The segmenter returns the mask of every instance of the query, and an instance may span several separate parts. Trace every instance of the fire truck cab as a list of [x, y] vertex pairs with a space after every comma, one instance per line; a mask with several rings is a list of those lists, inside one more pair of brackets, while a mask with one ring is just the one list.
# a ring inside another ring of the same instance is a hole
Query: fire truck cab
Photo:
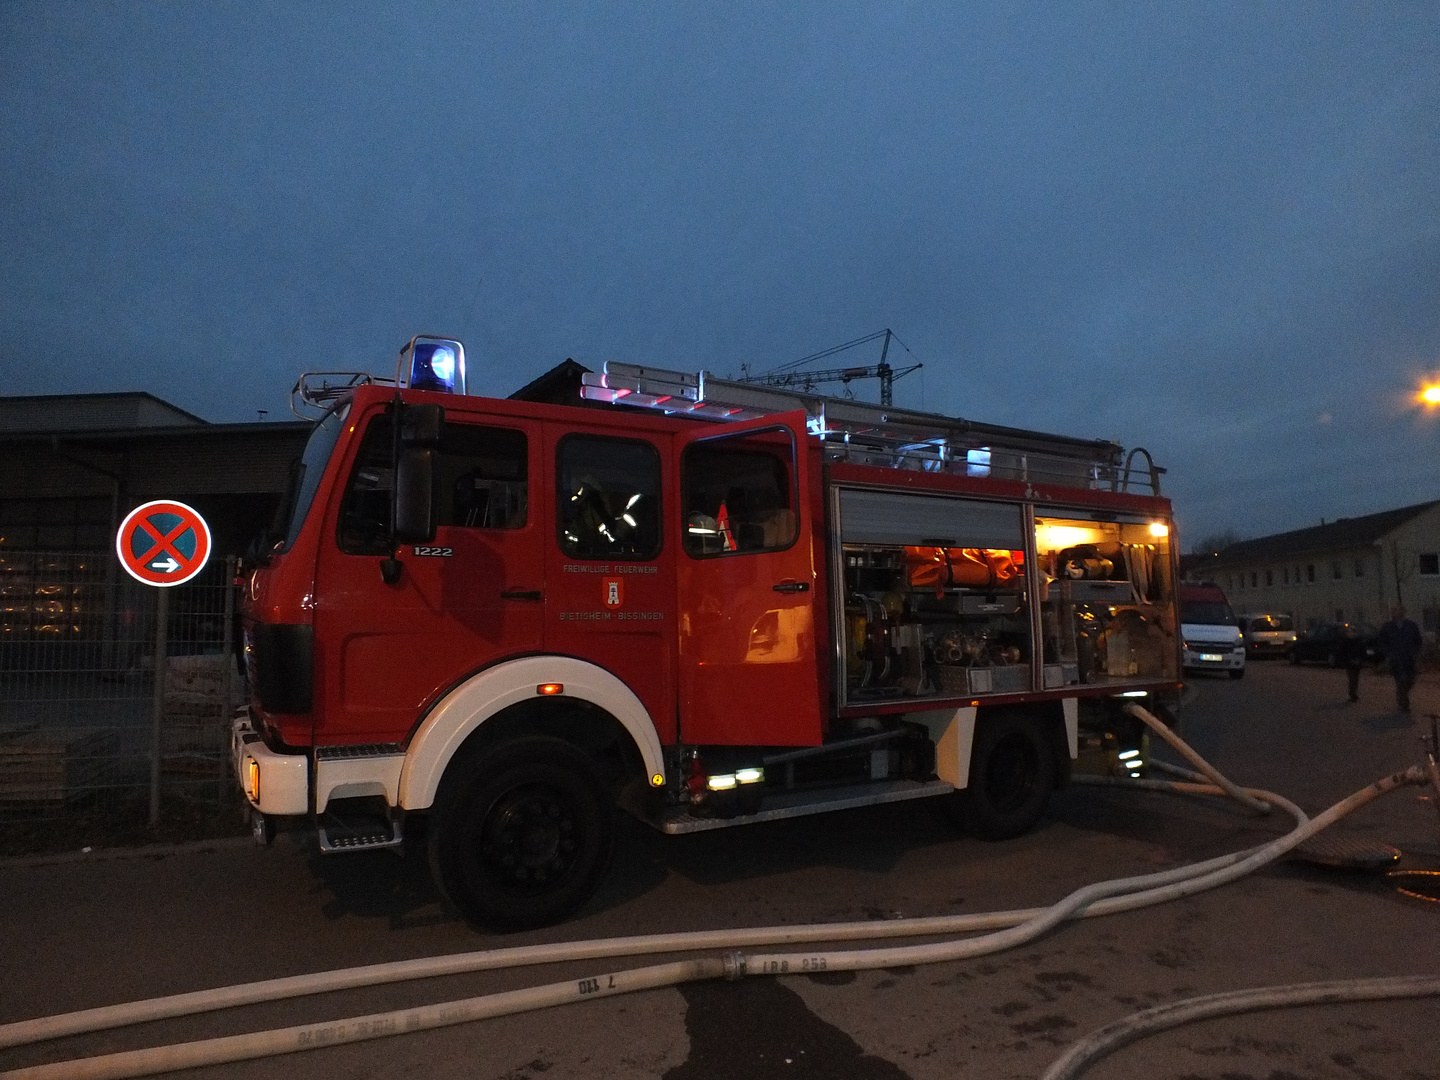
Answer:
[[[235, 768], [261, 838], [281, 819], [313, 819], [323, 852], [400, 847], [406, 822], [423, 814], [429, 861], [444, 895], [473, 922], [502, 929], [559, 921], [590, 897], [608, 867], [616, 805], [671, 834], [903, 799], [935, 796], [954, 819], [987, 839], [1030, 829], [1082, 749], [1099, 750], [1115, 771], [1138, 776], [1147, 750], [1141, 727], [1119, 710], [1127, 697], [1165, 708], [1179, 671], [1171, 513], [1153, 463], [1134, 470], [1117, 446], [625, 364], [586, 377], [586, 397], [645, 409], [580, 408], [465, 395], [460, 343], [416, 338], [396, 379], [302, 384], [302, 396], [324, 410], [296, 471], [286, 515], [243, 580], [243, 647], [252, 700], [232, 732]], [[459, 365], [432, 363], [435, 349], [453, 348]]]

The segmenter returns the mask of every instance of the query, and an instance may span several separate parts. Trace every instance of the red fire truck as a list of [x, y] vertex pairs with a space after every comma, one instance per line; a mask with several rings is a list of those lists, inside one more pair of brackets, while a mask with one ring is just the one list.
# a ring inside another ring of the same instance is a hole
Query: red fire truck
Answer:
[[1083, 748], [1103, 748], [1113, 769], [1138, 775], [1146, 758], [1143, 733], [1119, 708], [1132, 697], [1162, 709], [1180, 686], [1172, 517], [1157, 468], [1143, 450], [712, 378], [614, 363], [584, 376], [583, 397], [631, 408], [580, 407], [466, 395], [460, 343], [417, 337], [392, 378], [301, 379], [300, 398], [325, 410], [297, 467], [284, 515], [244, 578], [243, 644], [252, 702], [233, 730], [234, 763], [261, 839], [282, 819], [313, 819], [326, 853], [401, 846], [405, 824], [422, 815], [430, 864], [443, 894], [474, 923], [503, 929], [559, 921], [590, 897], [608, 867], [616, 806], [671, 834], [928, 796], [981, 838], [1009, 838], [1031, 828]]

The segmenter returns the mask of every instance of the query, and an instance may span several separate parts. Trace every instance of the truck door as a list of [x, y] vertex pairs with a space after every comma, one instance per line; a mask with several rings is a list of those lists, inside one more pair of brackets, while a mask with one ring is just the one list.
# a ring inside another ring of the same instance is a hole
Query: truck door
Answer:
[[317, 741], [386, 742], [402, 740], [434, 697], [476, 670], [505, 657], [537, 651], [541, 646], [544, 576], [540, 522], [530, 499], [539, 466], [539, 424], [529, 420], [447, 411], [444, 442], [437, 452], [435, 487], [438, 529], [431, 545], [402, 545], [396, 553], [404, 568], [394, 585], [382, 580], [380, 561], [390, 553], [391, 429], [388, 413], [371, 414], [353, 459], [345, 465], [344, 484], [318, 559], [315, 615], [317, 674], [328, 684], [317, 688]]
[[680, 740], [692, 744], [815, 746], [822, 738], [818, 660], [811, 510], [803, 494], [808, 491], [804, 412], [799, 411], [703, 431], [677, 440], [676, 465], [681, 495], [682, 552], [678, 561], [680, 712]]
[[669, 435], [642, 438], [614, 435], [612, 429], [590, 432], [568, 425], [546, 424], [546, 439], [554, 448], [553, 531], [542, 541], [548, 554], [545, 651], [586, 659], [608, 670], [628, 686], [646, 707], [663, 742], [673, 741], [675, 721], [674, 658], [674, 554], [666, 548], [665, 514], [674, 512], [665, 502], [661, 467], [669, 453]]

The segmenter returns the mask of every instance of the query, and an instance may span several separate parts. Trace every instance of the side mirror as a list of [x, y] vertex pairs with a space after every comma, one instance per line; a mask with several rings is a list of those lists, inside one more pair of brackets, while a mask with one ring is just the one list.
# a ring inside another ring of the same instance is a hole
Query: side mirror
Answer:
[[436, 449], [444, 439], [444, 409], [436, 405], [408, 405], [401, 409], [398, 437], [396, 441], [394, 479], [392, 498], [392, 536], [394, 541], [405, 543], [427, 543], [434, 539], [436, 531], [435, 470]]
[[443, 440], [444, 432], [444, 408], [438, 405], [418, 404], [403, 406], [401, 415], [400, 436], [399, 441], [401, 446], [434, 448], [439, 446]]
[[402, 446], [399, 451], [395, 473], [393, 517], [393, 533], [395, 541], [409, 543], [427, 543], [434, 539], [436, 531], [434, 488], [435, 451], [429, 448]]

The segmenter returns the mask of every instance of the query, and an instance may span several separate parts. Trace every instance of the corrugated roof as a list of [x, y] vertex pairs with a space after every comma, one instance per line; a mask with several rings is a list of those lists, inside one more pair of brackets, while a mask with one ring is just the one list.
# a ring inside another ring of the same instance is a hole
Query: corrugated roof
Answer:
[[1301, 555], [1369, 546], [1414, 518], [1440, 504], [1437, 500], [1354, 518], [1343, 518], [1326, 524], [1236, 543], [1221, 551], [1209, 568], [1228, 567]]

